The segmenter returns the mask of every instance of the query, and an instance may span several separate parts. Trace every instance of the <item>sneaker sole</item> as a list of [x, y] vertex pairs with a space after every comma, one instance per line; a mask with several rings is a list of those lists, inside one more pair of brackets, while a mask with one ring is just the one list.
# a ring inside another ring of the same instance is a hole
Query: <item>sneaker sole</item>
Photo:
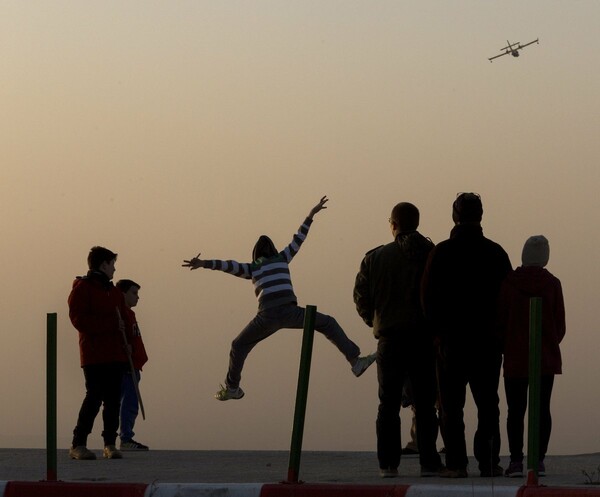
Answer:
[[240, 396], [234, 396], [236, 397], [230, 396], [229, 396], [225, 398], [221, 398], [217, 395], [215, 395], [215, 399], [219, 401], [236, 400], [242, 399], [244, 397], [245, 393], [243, 391]]

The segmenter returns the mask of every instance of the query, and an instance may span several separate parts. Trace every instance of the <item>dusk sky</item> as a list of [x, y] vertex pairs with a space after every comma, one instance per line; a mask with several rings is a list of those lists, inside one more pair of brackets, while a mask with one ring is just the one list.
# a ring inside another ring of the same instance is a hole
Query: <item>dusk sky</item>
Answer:
[[[0, 384], [0, 447], [45, 447], [45, 314], [58, 312], [58, 445], [67, 449], [85, 391], [75, 331], [68, 320], [67, 298], [74, 278], [86, 273], [89, 247], [103, 245], [118, 253], [115, 280], [128, 277], [142, 284], [137, 314], [149, 358], [140, 384], [148, 419], [136, 424], [136, 439], [155, 449], [289, 449], [302, 331], [283, 330], [256, 347], [247, 360], [241, 384], [247, 395], [240, 401], [218, 402], [212, 397], [225, 377], [231, 341], [255, 314], [257, 306], [251, 283], [219, 272], [182, 269], [181, 262], [196, 255], [249, 262], [253, 245], [260, 234], [269, 234], [279, 248], [287, 244], [306, 215], [324, 194], [331, 200], [317, 216], [306, 241], [290, 267], [298, 302], [334, 316], [366, 354], [375, 350], [377, 341], [356, 313], [351, 291], [364, 252], [391, 240], [387, 218], [396, 202], [411, 201], [421, 210], [420, 232], [437, 243], [447, 238], [452, 227], [451, 206], [458, 192], [474, 191], [482, 196], [484, 234], [502, 245], [516, 268], [526, 238], [543, 233], [551, 244], [549, 270], [563, 282], [568, 330], [562, 346], [564, 374], [556, 379], [552, 401], [553, 427], [549, 455], [600, 452], [596, 423], [600, 409], [597, 317], [600, 268], [595, 258], [600, 222], [600, 97], [600, 2], [593, 0], [319, 1], [4, 1], [0, 2], [0, 151], [0, 231], [2, 235]], [[315, 338], [303, 448], [307, 450], [374, 451], [377, 384], [375, 367], [356, 379], [341, 354], [319, 334]], [[508, 41], [525, 43], [537, 39], [516, 58], [507, 56], [488, 62]], [[469, 448], [475, 426], [475, 413], [470, 395], [465, 413]], [[505, 424], [506, 407], [501, 384], [502, 455], [508, 452]], [[100, 416], [88, 441], [91, 448], [102, 446]], [[403, 412], [403, 437], [408, 435], [409, 412]]]

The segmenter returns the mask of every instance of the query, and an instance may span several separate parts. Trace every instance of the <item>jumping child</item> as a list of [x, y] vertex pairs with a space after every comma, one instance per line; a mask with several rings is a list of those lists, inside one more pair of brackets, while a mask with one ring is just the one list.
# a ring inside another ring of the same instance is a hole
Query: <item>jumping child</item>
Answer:
[[[253, 347], [282, 328], [301, 329], [304, 322], [305, 308], [298, 306], [289, 271], [289, 263], [299, 250], [306, 237], [314, 215], [326, 207], [328, 200], [325, 195], [310, 212], [288, 246], [278, 252], [270, 238], [265, 235], [260, 236], [253, 249], [252, 263], [241, 263], [231, 260], [202, 260], [197, 256], [189, 260], [184, 260], [182, 267], [188, 267], [192, 270], [203, 268], [222, 271], [244, 279], [252, 279], [259, 306], [257, 314], [232, 342], [228, 371], [224, 386], [214, 395], [217, 400], [241, 399], [245, 394], [240, 386], [241, 374], [245, 360]], [[321, 333], [334, 344], [350, 363], [353, 374], [358, 377], [375, 361], [375, 354], [360, 357], [360, 348], [347, 337], [344, 331], [333, 317], [316, 312], [315, 330]]]

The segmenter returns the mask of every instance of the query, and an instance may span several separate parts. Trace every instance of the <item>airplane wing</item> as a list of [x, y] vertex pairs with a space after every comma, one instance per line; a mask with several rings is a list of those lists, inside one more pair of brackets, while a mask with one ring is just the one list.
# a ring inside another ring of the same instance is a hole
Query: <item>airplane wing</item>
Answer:
[[523, 45], [519, 45], [519, 49], [521, 49], [534, 43], [538, 43], [539, 45], [539, 38], [535, 40], [534, 40]]
[[511, 52], [505, 52], [500, 54], [499, 54], [488, 59], [491, 63], [492, 61], [492, 60], [508, 54]]

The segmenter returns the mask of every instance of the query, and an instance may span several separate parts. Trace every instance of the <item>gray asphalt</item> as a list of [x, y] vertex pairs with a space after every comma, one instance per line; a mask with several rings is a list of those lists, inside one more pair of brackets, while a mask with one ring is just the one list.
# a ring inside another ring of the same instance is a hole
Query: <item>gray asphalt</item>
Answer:
[[[95, 451], [99, 459], [92, 461], [75, 461], [69, 459], [67, 450], [58, 450], [57, 473], [58, 480], [80, 482], [176, 483], [278, 483], [288, 478], [289, 453], [285, 451], [189, 451], [151, 450], [147, 452], [126, 452], [122, 460], [103, 460], [100, 451]], [[301, 454], [299, 480], [309, 483], [389, 484], [407, 485], [430, 484], [484, 486], [518, 486], [525, 483], [525, 478], [481, 478], [476, 463], [472, 458], [469, 465], [469, 478], [453, 480], [438, 478], [420, 478], [418, 458], [412, 456], [403, 458], [399, 469], [400, 477], [393, 479], [383, 479], [379, 478], [376, 455], [372, 452], [322, 452], [308, 451]], [[544, 486], [564, 486], [588, 488], [600, 488], [600, 453], [546, 457], [547, 476], [539, 479]], [[45, 449], [0, 449], [0, 481], [38, 481], [47, 479], [47, 458]], [[507, 466], [508, 458], [503, 456], [501, 464]], [[583, 471], [587, 472], [589, 477], [584, 476]]]

